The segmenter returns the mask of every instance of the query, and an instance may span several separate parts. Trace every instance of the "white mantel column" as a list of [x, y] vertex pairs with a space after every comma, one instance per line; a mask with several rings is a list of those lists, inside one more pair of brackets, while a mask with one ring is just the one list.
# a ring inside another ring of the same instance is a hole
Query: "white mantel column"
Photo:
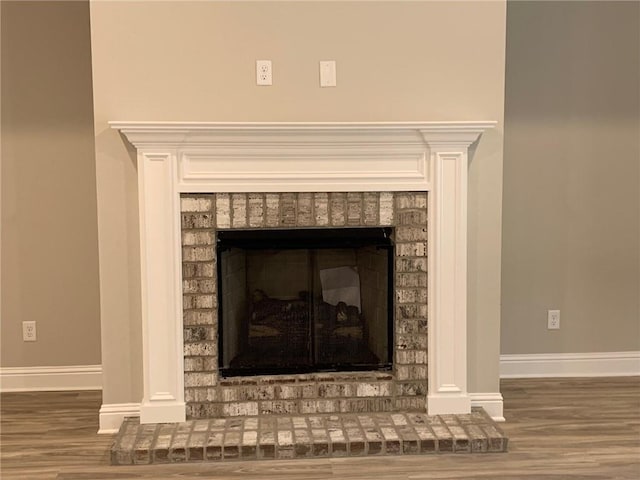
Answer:
[[422, 130], [423, 135], [429, 149], [433, 188], [429, 195], [428, 253], [429, 257], [428, 274], [429, 303], [428, 384], [427, 409], [429, 415], [461, 413], [469, 413], [472, 406], [467, 389], [467, 190], [468, 148], [478, 137], [480, 132], [451, 133], [440, 130]]
[[142, 319], [143, 325], [144, 395], [140, 408], [141, 423], [184, 422], [186, 415], [184, 397], [182, 333], [181, 277], [180, 224], [179, 195], [176, 190], [177, 154], [173, 149], [140, 149], [138, 153], [138, 179], [140, 214], [142, 286]]

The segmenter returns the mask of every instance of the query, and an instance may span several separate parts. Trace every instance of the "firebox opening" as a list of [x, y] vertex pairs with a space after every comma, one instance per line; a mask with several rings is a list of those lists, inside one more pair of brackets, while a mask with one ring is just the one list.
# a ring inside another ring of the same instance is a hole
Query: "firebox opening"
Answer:
[[365, 228], [264, 230], [226, 230], [217, 232], [219, 320], [219, 368], [223, 376], [362, 370], [390, 370], [392, 363], [391, 345], [393, 318], [393, 228]]

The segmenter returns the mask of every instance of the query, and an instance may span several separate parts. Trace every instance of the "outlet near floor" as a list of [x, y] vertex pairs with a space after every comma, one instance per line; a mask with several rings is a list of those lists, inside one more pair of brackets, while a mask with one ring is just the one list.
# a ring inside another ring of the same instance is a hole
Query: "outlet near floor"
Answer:
[[272, 85], [272, 64], [270, 60], [256, 60], [256, 81], [257, 85], [266, 86]]
[[552, 329], [560, 329], [560, 310], [548, 310], [548, 324], [547, 328], [551, 330]]
[[36, 333], [36, 321], [22, 321], [23, 337], [23, 341], [36, 341], [37, 338]]

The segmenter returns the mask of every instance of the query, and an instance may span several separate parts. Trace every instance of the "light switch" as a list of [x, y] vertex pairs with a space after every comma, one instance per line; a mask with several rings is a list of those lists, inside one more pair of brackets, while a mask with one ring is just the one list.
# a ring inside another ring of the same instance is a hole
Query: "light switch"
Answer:
[[320, 61], [320, 87], [334, 87], [337, 85], [336, 70], [336, 62], [332, 60], [330, 61]]

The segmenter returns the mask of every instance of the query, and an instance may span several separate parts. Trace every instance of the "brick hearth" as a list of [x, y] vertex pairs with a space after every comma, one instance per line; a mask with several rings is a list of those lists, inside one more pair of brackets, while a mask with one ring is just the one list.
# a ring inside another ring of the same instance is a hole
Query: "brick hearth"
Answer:
[[379, 455], [401, 455], [447, 453], [474, 453], [503, 452], [507, 451], [508, 439], [483, 410], [474, 408], [471, 414], [430, 416], [418, 413], [384, 413], [299, 416], [279, 415], [193, 420], [182, 423], [140, 425], [138, 416], [125, 419], [111, 450], [111, 462], [115, 465], [217, 461], [282, 459]]

